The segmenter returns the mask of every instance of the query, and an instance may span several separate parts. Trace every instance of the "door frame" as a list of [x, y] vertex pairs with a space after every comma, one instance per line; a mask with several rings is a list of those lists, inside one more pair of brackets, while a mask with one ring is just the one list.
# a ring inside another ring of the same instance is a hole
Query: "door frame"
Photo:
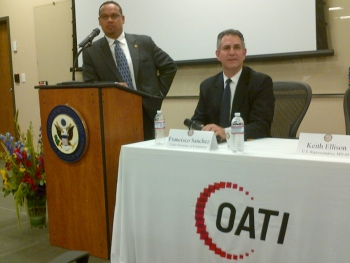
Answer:
[[[14, 129], [10, 128], [9, 132], [13, 134], [14, 134], [15, 128], [14, 118], [16, 111], [15, 91], [14, 87], [13, 74], [13, 69], [12, 54], [12, 50], [10, 30], [10, 21], [9, 16], [4, 16], [6, 17], [0, 17], [0, 23], [6, 25], [6, 29], [8, 42], [8, 52], [9, 66], [9, 70], [10, 74], [9, 79], [11, 79], [10, 83], [9, 83], [11, 94], [12, 92], [12, 110], [13, 114], [12, 118], [13, 120], [13, 128]], [[6, 53], [6, 52], [7, 51], [3, 52]]]

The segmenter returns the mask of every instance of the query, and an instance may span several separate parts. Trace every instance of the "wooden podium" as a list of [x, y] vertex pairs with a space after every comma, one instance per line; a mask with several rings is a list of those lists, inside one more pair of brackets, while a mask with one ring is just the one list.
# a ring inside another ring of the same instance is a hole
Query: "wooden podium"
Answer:
[[[73, 250], [80, 250], [87, 251], [93, 256], [109, 260], [112, 234], [115, 203], [119, 156], [121, 146], [125, 144], [143, 141], [142, 97], [147, 95], [118, 85], [108, 84], [85, 84], [71, 85], [39, 86], [34, 88], [39, 89], [40, 109], [46, 172], [47, 188], [48, 221], [50, 241], [53, 245]], [[88, 135], [86, 142], [86, 149], [79, 161], [69, 162], [59, 157], [50, 144], [47, 132], [47, 123], [51, 111], [58, 105], [65, 105], [73, 108], [79, 113], [85, 122]]]

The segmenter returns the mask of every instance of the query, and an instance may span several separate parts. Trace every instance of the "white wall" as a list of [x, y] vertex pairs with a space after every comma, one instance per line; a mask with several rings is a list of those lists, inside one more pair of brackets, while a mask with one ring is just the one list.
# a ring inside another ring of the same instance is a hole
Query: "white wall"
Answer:
[[[71, 76], [67, 68], [71, 63], [71, 55], [66, 55], [70, 51], [64, 51], [65, 56], [60, 56], [44, 68], [49, 69], [46, 73], [38, 68], [38, 62], [42, 57], [37, 55], [36, 35], [34, 19], [34, 8], [47, 5], [53, 5], [53, 1], [43, 0], [0, 0], [0, 17], [9, 16], [10, 22], [11, 41], [18, 41], [18, 53], [12, 53], [14, 73], [26, 73], [26, 83], [15, 84], [15, 91], [16, 105], [20, 112], [19, 121], [21, 125], [27, 126], [30, 120], [34, 125], [34, 129], [39, 129], [40, 123], [38, 92], [34, 88], [40, 80], [48, 80], [50, 84], [54, 84], [57, 79], [65, 80]], [[348, 32], [350, 27], [350, 19], [341, 19], [340, 16], [350, 15], [350, 0], [328, 0], [326, 6], [329, 7], [340, 6], [344, 8], [338, 11], [326, 12], [330, 48], [335, 50], [335, 55], [331, 57], [300, 59], [293, 59], [285, 61], [247, 63], [248, 66], [268, 74], [275, 80], [288, 80], [305, 81], [311, 86], [314, 94], [344, 93], [348, 85], [348, 69], [350, 65], [350, 40]], [[341, 98], [313, 98], [308, 112], [299, 130], [303, 132], [327, 132], [341, 134], [345, 133]], [[218, 65], [202, 65], [198, 66], [180, 66], [168, 96], [197, 95], [200, 81], [216, 73], [221, 69]], [[197, 103], [196, 99], [165, 99], [163, 108], [167, 121], [167, 128], [184, 128], [183, 123], [184, 118], [191, 117]], [[46, 25], [39, 30], [50, 30], [50, 25], [60, 25], [68, 21], [61, 21], [53, 15], [45, 20]], [[58, 26], [56, 30], [62, 29], [67, 38], [62, 41], [70, 46], [72, 42], [71, 35], [64, 26]], [[54, 54], [49, 50], [43, 57], [49, 60]], [[55, 49], [54, 53], [63, 52], [59, 49]], [[81, 79], [81, 74], [77, 74], [77, 80]], [[186, 43], [186, 45], [196, 45], [196, 43]], [[70, 1], [55, 1], [57, 3]], [[122, 6], [124, 2], [118, 1]], [[249, 42], [247, 45], [249, 55]], [[52, 37], [47, 37], [48, 42]], [[43, 52], [41, 47], [38, 52]], [[213, 44], [217, 40], [213, 39]]]
[[[0, 0], [0, 17], [9, 17], [11, 43], [16, 40], [18, 45], [18, 50], [16, 53], [12, 52], [13, 73], [25, 73], [26, 77], [26, 82], [24, 83], [14, 84], [15, 88], [15, 97], [17, 109], [19, 109], [19, 122], [23, 129], [28, 126], [30, 121], [32, 121], [35, 133], [40, 127], [40, 111], [39, 106], [38, 91], [34, 89], [34, 86], [38, 85], [38, 78], [37, 57], [35, 35], [34, 15], [33, 8], [41, 5], [52, 4], [52, 1], [46, 0]], [[52, 21], [56, 18], [55, 17], [51, 17]]]

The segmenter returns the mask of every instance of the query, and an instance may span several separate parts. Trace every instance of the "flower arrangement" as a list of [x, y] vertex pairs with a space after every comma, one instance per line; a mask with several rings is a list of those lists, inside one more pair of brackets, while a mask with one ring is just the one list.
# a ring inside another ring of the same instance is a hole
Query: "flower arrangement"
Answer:
[[[21, 133], [20, 127], [18, 124], [18, 110], [15, 116], [15, 133], [14, 138], [9, 132], [5, 135], [0, 134], [0, 142], [4, 151], [0, 151], [0, 158], [4, 161], [5, 165], [0, 171], [3, 182], [3, 191], [5, 197], [10, 194], [14, 196], [18, 225], [20, 228], [20, 213], [22, 208], [29, 199], [32, 202], [45, 200], [45, 205], [46, 203], [46, 183], [44, 165], [44, 159], [41, 134], [40, 131], [38, 142], [36, 148], [34, 146], [34, 135], [31, 121], [26, 133]], [[38, 213], [41, 211], [33, 211]], [[45, 213], [46, 211], [46, 205], [45, 206]]]

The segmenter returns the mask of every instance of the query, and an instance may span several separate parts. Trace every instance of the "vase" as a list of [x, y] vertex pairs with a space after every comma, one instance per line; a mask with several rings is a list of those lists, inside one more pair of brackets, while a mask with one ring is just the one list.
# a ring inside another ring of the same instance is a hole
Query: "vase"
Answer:
[[27, 214], [32, 228], [41, 228], [46, 227], [46, 196], [39, 197], [35, 196], [27, 196], [26, 198]]

